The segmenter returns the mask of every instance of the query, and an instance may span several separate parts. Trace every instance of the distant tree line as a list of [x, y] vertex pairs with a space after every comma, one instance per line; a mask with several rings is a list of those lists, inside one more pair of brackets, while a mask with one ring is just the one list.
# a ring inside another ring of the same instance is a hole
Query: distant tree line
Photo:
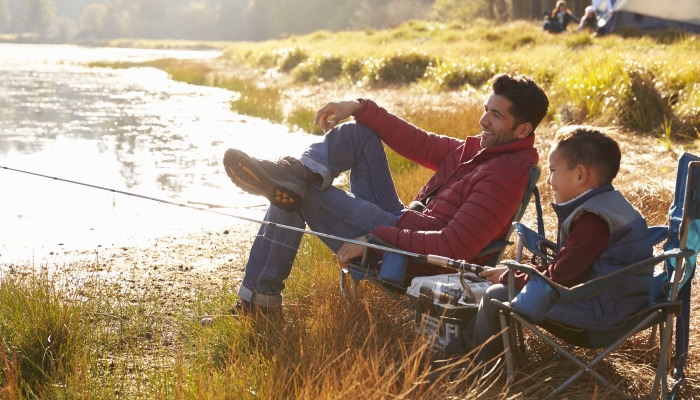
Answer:
[[[127, 37], [208, 40], [258, 40], [304, 34], [317, 30], [378, 29], [394, 26], [411, 19], [435, 19], [447, 22], [452, 21], [468, 22], [476, 18], [487, 18], [505, 21], [515, 19], [540, 19], [544, 10], [553, 8], [557, 0], [297, 0], [0, 0], [0, 32], [20, 33], [31, 32], [60, 39], [79, 38], [85, 39]], [[578, 15], [583, 14], [583, 10], [590, 0], [568, 0], [569, 7]]]
[[[556, 4], [557, 0], [436, 0], [434, 4], [433, 17], [442, 20], [453, 20], [468, 21], [477, 18], [481, 18], [494, 19], [503, 21], [521, 19], [541, 19], [545, 10], [552, 11]], [[591, 0], [565, 0], [568, 6], [576, 16], [582, 16], [586, 6], [591, 5]]]

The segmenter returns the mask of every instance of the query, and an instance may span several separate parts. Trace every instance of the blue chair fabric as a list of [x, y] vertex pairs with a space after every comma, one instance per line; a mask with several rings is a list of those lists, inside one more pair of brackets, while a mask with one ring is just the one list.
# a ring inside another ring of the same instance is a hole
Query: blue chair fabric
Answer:
[[[676, 382], [667, 397], [672, 399], [677, 397], [679, 387], [684, 377], [683, 373], [687, 360], [690, 314], [691, 282], [694, 276], [697, 253], [700, 249], [700, 157], [685, 152], [679, 159], [674, 199], [669, 211], [669, 219], [668, 226], [657, 226], [648, 228], [648, 234], [654, 244], [658, 244], [664, 241], [664, 253], [653, 258], [621, 270], [610, 276], [599, 278], [571, 288], [562, 287], [543, 276], [532, 267], [513, 262], [509, 264], [512, 269], [522, 271], [532, 276], [540, 276], [554, 291], [559, 301], [571, 301], [576, 299], [589, 297], [608, 287], [620, 282], [627, 277], [664, 261], [664, 272], [655, 275], [652, 296], [653, 305], [638, 313], [626, 323], [624, 327], [614, 331], [602, 332], [577, 328], [546, 320], [537, 324], [561, 339], [576, 346], [592, 348], [606, 347], [618, 340], [624, 331], [634, 327], [637, 331], [657, 325], [662, 327], [668, 313], [676, 314], [675, 332], [676, 337], [674, 378]], [[541, 235], [516, 222], [515, 229], [522, 244], [536, 256], [552, 260], [548, 253], [542, 251], [543, 245], [556, 250], [556, 245]], [[636, 326], [650, 311], [665, 306], [663, 315], [645, 320], [643, 324]], [[677, 268], [677, 260], [681, 260], [684, 264], [674, 293], [673, 285]], [[517, 311], [515, 307], [503, 306], [510, 311]], [[666, 393], [665, 380], [662, 390]]]

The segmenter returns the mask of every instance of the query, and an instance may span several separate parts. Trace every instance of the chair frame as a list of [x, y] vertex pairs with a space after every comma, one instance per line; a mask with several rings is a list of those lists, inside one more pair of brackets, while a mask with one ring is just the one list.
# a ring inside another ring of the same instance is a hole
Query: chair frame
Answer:
[[[687, 258], [695, 255], [695, 251], [686, 249], [690, 221], [689, 210], [696, 194], [691, 186], [694, 168], [700, 167], [700, 161], [691, 161], [688, 165], [688, 172], [684, 196], [683, 215], [681, 219], [679, 249], [668, 250], [652, 258], [625, 268], [605, 277], [598, 278], [571, 288], [565, 288], [551, 281], [534, 268], [515, 262], [505, 262], [509, 269], [509, 302], [514, 299], [514, 271], [519, 270], [531, 276], [539, 276], [553, 289], [560, 299], [564, 297], [568, 301], [591, 297], [631, 276], [642, 272], [668, 259], [676, 259], [676, 267], [673, 272], [671, 292], [667, 299], [658, 301], [631, 317], [632, 326], [626, 330], [625, 334], [606, 346], [583, 346], [605, 349], [587, 363], [570, 354], [572, 344], [567, 349], [558, 344], [538, 327], [553, 323], [546, 320], [541, 323], [534, 324], [507, 304], [494, 299], [492, 301], [499, 310], [507, 373], [507, 382], [511, 383], [514, 379], [515, 365], [513, 358], [515, 345], [515, 323], [525, 326], [562, 356], [578, 366], [579, 370], [546, 397], [550, 398], [555, 396], [584, 374], [589, 374], [603, 384], [611, 387], [617, 393], [624, 395], [620, 390], [612, 385], [593, 369], [596, 365], [628, 339], [632, 335], [648, 328], [652, 328], [647, 356], [647, 362], [654, 343], [656, 327], [659, 327], [660, 343], [659, 358], [651, 396], [653, 400], [660, 393], [664, 399], [669, 395], [667, 366], [670, 360], [670, 345], [673, 319], [681, 312], [681, 302], [678, 297], [680, 279], [695, 268], [687, 264]], [[518, 246], [518, 257], [522, 256], [523, 241], [521, 236]], [[595, 281], [602, 282], [604, 279], [610, 282], [606, 286], [590, 285]], [[564, 329], [586, 331], [582, 329], [559, 325]], [[609, 332], [620, 332], [619, 328]], [[585, 292], [579, 296], [575, 292]]]
[[[376, 270], [368, 268], [370, 249], [366, 247], [359, 265], [356, 260], [350, 262], [347, 267], [340, 268], [340, 290], [346, 300], [350, 299], [357, 300], [357, 289], [361, 280], [366, 280], [409, 309], [410, 304], [399, 295], [407, 289], [379, 279]], [[494, 266], [500, 263], [506, 248], [510, 245], [514, 244], [510, 239], [514, 230], [514, 223], [521, 220], [534, 194], [536, 202], [539, 229], [544, 234], [541, 208], [537, 183], [541, 175], [541, 168], [537, 165], [533, 165], [530, 169], [528, 177], [528, 185], [522, 198], [513, 216], [511, 225], [503, 240], [495, 241], [491, 243], [474, 258], [479, 258], [492, 255], [487, 262], [486, 266]], [[388, 247], [393, 247], [370, 236], [367, 238], [374, 243]], [[423, 260], [411, 259], [412, 263], [426, 264]], [[356, 275], [362, 275], [361, 279], [356, 279], [352, 272]], [[407, 276], [409, 284], [412, 276]], [[351, 278], [351, 284], [348, 279], [349, 274]], [[348, 285], [351, 290], [348, 294]]]

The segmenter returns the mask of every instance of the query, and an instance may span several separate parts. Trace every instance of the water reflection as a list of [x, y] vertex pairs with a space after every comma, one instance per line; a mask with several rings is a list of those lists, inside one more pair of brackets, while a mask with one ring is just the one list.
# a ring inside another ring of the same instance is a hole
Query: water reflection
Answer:
[[[218, 56], [212, 52], [190, 52], [119, 49], [93, 49], [65, 46], [0, 45], [0, 164], [13, 167], [155, 196], [223, 204], [244, 204], [261, 203], [260, 199], [245, 195], [231, 185], [220, 167], [220, 159], [226, 147], [236, 146], [260, 157], [272, 158], [281, 154], [298, 151], [314, 139], [310, 136], [288, 133], [286, 128], [236, 115], [229, 110], [230, 92], [220, 89], [194, 86], [170, 81], [164, 72], [150, 68], [120, 70], [84, 67], [86, 63], [97, 60], [134, 61], [167, 57], [182, 58]], [[11, 245], [36, 246], [46, 242], [67, 241], [58, 237], [71, 236], [73, 241], [98, 240], [113, 240], [135, 234], [157, 234], [174, 229], [197, 228], [223, 223], [220, 219], [194, 214], [185, 216], [178, 211], [139, 201], [124, 200], [109, 194], [0, 171], [0, 246], [6, 248]], [[109, 230], [116, 233], [100, 236], [100, 230]]]

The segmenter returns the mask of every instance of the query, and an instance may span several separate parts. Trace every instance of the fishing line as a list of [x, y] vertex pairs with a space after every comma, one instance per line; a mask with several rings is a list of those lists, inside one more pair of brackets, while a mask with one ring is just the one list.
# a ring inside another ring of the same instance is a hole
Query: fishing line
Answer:
[[384, 246], [355, 240], [280, 224], [210, 209], [205, 209], [188, 204], [144, 195], [82, 182], [65, 179], [13, 168], [0, 165], [0, 169], [36, 176], [49, 179], [97, 189], [162, 203], [210, 213], [234, 218], [250, 222], [259, 223], [265, 225], [325, 238], [358, 245], [380, 251], [399, 254], [414, 258], [431, 265], [446, 267], [468, 272], [479, 273], [484, 271], [490, 268], [455, 260], [440, 256], [434, 255], [424, 255]]

